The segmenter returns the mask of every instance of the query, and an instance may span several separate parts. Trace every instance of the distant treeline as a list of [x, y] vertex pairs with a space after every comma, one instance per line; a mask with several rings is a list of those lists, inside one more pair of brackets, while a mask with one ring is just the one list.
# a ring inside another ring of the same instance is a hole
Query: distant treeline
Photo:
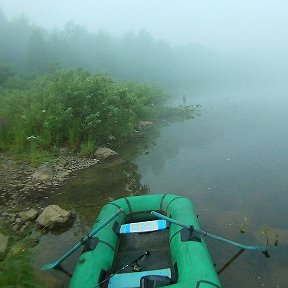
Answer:
[[137, 33], [128, 32], [121, 37], [115, 37], [106, 32], [90, 33], [85, 28], [69, 22], [63, 30], [47, 31], [39, 27], [30, 24], [28, 18], [22, 17], [8, 21], [0, 9], [0, 36], [1, 42], [0, 49], [0, 82], [3, 81], [3, 74], [7, 76], [7, 71], [1, 71], [9, 69], [15, 72], [28, 73], [46, 73], [58, 66], [62, 68], [70, 68], [81, 67], [91, 72], [100, 72], [108, 73], [116, 79], [133, 80], [154, 83], [163, 87], [180, 87], [189, 88], [201, 85], [208, 85], [212, 82], [220, 84], [221, 79], [232, 78], [235, 72], [239, 81], [238, 72], [248, 77], [248, 71], [242, 71], [240, 62], [236, 63], [233, 58], [233, 65], [227, 57], [225, 59], [214, 51], [195, 44], [184, 46], [173, 46], [167, 42], [160, 40], [155, 40], [148, 32], [142, 31]]

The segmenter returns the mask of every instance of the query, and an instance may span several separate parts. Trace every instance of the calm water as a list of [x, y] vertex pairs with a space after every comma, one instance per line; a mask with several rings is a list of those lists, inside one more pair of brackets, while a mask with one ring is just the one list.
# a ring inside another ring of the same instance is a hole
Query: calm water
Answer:
[[[288, 135], [287, 131], [288, 115], [288, 90], [270, 88], [245, 91], [203, 91], [190, 93], [186, 90], [187, 104], [202, 104], [201, 115], [192, 120], [163, 127], [155, 141], [146, 140], [137, 156], [128, 149], [123, 155], [128, 161], [112, 166], [92, 168], [80, 174], [62, 190], [62, 194], [53, 201], [68, 209], [75, 209], [79, 216], [73, 228], [61, 235], [48, 235], [43, 237], [37, 249], [39, 255], [35, 262], [37, 266], [61, 256], [65, 250], [74, 245], [89, 228], [103, 204], [113, 199], [136, 193], [173, 193], [183, 195], [193, 200], [203, 229], [248, 244], [266, 244], [265, 230], [271, 245], [275, 239], [277, 233], [281, 247], [270, 252], [271, 258], [267, 259], [260, 253], [246, 252], [239, 258], [219, 277], [224, 287], [244, 288], [267, 287], [288, 287], [288, 216], [288, 154]], [[217, 269], [221, 268], [238, 249], [208, 239], [208, 244]], [[65, 265], [72, 270], [76, 257]], [[181, 104], [182, 94], [174, 100], [174, 104]], [[66, 278], [54, 272], [55, 276], [67, 282]], [[240, 233], [241, 228], [246, 233]]]

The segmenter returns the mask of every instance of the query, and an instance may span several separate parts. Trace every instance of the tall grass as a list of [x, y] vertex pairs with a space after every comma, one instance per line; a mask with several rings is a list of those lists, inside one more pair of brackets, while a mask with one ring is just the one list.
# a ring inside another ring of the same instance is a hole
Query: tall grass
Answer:
[[89, 157], [93, 156], [93, 154], [95, 151], [95, 145], [94, 141], [90, 139], [86, 142], [81, 144], [80, 150], [80, 154], [85, 157]]
[[0, 287], [11, 288], [36, 288], [33, 277], [32, 261], [30, 251], [25, 251], [15, 255], [10, 256], [6, 256], [4, 260], [0, 262]]

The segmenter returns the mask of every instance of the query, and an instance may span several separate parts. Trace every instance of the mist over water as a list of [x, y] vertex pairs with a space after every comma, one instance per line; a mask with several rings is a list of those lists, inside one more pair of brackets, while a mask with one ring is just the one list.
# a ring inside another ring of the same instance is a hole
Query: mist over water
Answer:
[[[286, 272], [288, 260], [287, 253], [287, 204], [288, 200], [287, 191], [288, 183], [286, 172], [288, 168], [287, 151], [287, 145], [288, 137], [286, 124], [288, 120], [287, 111], [287, 89], [282, 86], [268, 87], [263, 86], [255, 89], [199, 91], [197, 97], [193, 97], [193, 101], [197, 101], [202, 105], [201, 116], [183, 123], [177, 123], [162, 129], [156, 144], [148, 155], [142, 155], [136, 160], [142, 179], [142, 183], [149, 186], [151, 193], [171, 193], [183, 195], [191, 199], [194, 203], [203, 229], [245, 243], [265, 245], [264, 229], [268, 226], [270, 243], [274, 242], [276, 233], [280, 236], [283, 247], [276, 251], [271, 251], [272, 258], [266, 259], [261, 255], [249, 252], [244, 255], [223, 273], [220, 278], [224, 287], [263, 287], [285, 287], [287, 280]], [[210, 249], [218, 269], [238, 251], [233, 248], [208, 240]], [[245, 234], [240, 233], [241, 227], [245, 227]], [[187, 97], [187, 102], [192, 100]], [[178, 103], [183, 99], [179, 98]]]
[[[288, 84], [288, 2], [279, 0], [235, 1], [222, 0], [192, 1], [147, 0], [143, 1], [72, 1], [0, 0], [0, 67], [9, 67], [13, 72], [39, 76], [59, 67], [70, 68], [81, 67], [90, 71], [108, 73], [118, 80], [135, 80], [159, 86], [171, 95], [169, 105], [201, 105], [199, 115], [189, 121], [174, 123], [161, 129], [154, 145], [148, 147], [146, 153], [131, 157], [133, 162], [114, 169], [90, 170], [83, 174], [82, 182], [75, 181], [63, 188], [63, 194], [54, 200], [70, 208], [74, 205], [73, 200], [84, 207], [89, 202], [98, 201], [97, 207], [76, 209], [85, 224], [93, 221], [95, 212], [112, 197], [121, 197], [127, 192], [128, 174], [133, 178], [135, 183], [148, 189], [150, 193], [175, 193], [191, 198], [199, 214], [202, 227], [214, 233], [249, 244], [265, 244], [266, 239], [262, 230], [268, 227], [270, 243], [279, 234], [280, 248], [272, 251], [270, 260], [252, 253], [245, 253], [220, 277], [224, 287], [286, 287], [288, 266], [288, 227], [287, 223], [288, 183], [287, 130]], [[208, 240], [208, 245], [218, 269], [237, 251], [232, 248]], [[57, 243], [65, 244], [65, 237], [49, 235], [42, 245], [47, 250]], [[71, 245], [82, 228], [74, 227], [67, 237]], [[80, 203], [78, 192], [80, 188], [89, 201]], [[45, 262], [47, 255], [39, 252], [41, 264]], [[240, 234], [241, 227], [245, 227], [246, 233]], [[116, 191], [121, 186], [122, 192]]]

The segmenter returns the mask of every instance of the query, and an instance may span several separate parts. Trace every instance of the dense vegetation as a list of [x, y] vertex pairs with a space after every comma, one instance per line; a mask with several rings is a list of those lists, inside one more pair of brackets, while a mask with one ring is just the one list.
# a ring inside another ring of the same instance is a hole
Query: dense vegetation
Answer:
[[6, 67], [2, 72], [2, 90], [0, 100], [0, 110], [2, 121], [0, 128], [1, 137], [0, 144], [0, 150], [11, 150], [19, 152], [29, 151], [33, 153], [46, 150], [56, 147], [68, 147], [72, 150], [81, 149], [82, 154], [90, 154], [96, 146], [106, 143], [111, 137], [118, 143], [122, 143], [137, 129], [139, 121], [157, 119], [166, 116], [173, 115], [190, 116], [193, 109], [192, 107], [172, 108], [166, 108], [160, 105], [165, 99], [165, 94], [155, 87], [134, 82], [116, 82], [110, 76], [102, 74], [93, 74], [82, 69], [58, 70], [34, 80], [26, 80], [24, 87], [16, 87], [22, 85], [23, 80], [16, 80], [16, 76], [11, 76]]

